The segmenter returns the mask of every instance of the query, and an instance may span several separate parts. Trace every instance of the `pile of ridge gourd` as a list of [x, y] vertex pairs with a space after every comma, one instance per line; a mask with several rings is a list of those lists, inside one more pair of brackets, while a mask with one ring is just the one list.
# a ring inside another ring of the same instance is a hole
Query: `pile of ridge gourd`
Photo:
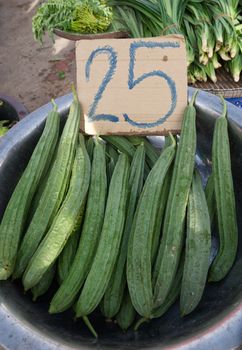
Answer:
[[[58, 285], [49, 307], [49, 313], [59, 313], [73, 307], [76, 317], [81, 317], [95, 336], [97, 335], [87, 316], [99, 306], [105, 318], [114, 319], [124, 331], [133, 325], [135, 330], [145, 321], [162, 316], [179, 297], [181, 317], [191, 313], [199, 303], [207, 280], [213, 282], [219, 281], [227, 275], [233, 264], [237, 253], [238, 236], [234, 193], [232, 175], [225, 103], [223, 99], [223, 111], [215, 123], [212, 153], [212, 172], [204, 192], [199, 172], [195, 167], [196, 137], [196, 126], [195, 93], [184, 113], [181, 133], [178, 142], [171, 134], [166, 137], [164, 147], [160, 155], [146, 138], [134, 136], [127, 137], [113, 136], [84, 138], [79, 132], [81, 110], [75, 93], [69, 114], [60, 138], [59, 133], [60, 118], [55, 103], [46, 121], [44, 130], [6, 208], [0, 227], [0, 280], [10, 278], [17, 279], [21, 278], [25, 291], [32, 290], [34, 300], [48, 290], [56, 276]], [[211, 229], [216, 221], [220, 243], [216, 257], [211, 263]]]

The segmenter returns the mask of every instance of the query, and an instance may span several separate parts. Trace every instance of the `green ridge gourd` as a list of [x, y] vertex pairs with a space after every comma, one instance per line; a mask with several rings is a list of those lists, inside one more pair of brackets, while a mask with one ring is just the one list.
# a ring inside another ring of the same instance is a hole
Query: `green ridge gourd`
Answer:
[[128, 247], [127, 264], [127, 281], [131, 299], [134, 307], [139, 314], [149, 319], [153, 308], [152, 270], [152, 245], [154, 232], [156, 228], [157, 214], [159, 212], [162, 190], [166, 174], [172, 162], [175, 155], [176, 144], [172, 135], [170, 135], [172, 142], [170, 146], [163, 150], [158, 160], [150, 172], [147, 178], [139, 200], [132, 225]]
[[132, 304], [128, 290], [126, 290], [124, 294], [124, 297], [119, 311], [117, 315], [116, 320], [118, 324], [124, 332], [125, 331], [133, 324], [133, 323], [136, 317], [136, 312]]
[[[103, 139], [107, 142], [114, 146], [115, 148], [121, 152], [126, 154], [129, 157], [130, 161], [133, 157], [135, 153], [136, 148], [126, 137], [122, 136], [102, 136]], [[150, 170], [147, 164], [145, 162], [145, 169], [144, 174], [145, 178], [147, 177]]]
[[56, 269], [56, 264], [53, 264], [45, 273], [42, 277], [38, 284], [34, 286], [31, 290], [31, 291], [33, 295], [33, 301], [36, 301], [37, 299], [38, 298], [47, 292], [51, 285], [53, 281], [55, 275]]
[[86, 146], [87, 150], [90, 160], [91, 161], [92, 161], [94, 146], [94, 139], [93, 137], [89, 137], [89, 138], [86, 143]]
[[74, 99], [71, 105], [69, 114], [61, 136], [55, 162], [50, 174], [42, 196], [41, 196], [39, 204], [25, 235], [19, 249], [17, 258], [16, 269], [14, 272], [14, 277], [21, 277], [36, 249], [52, 223], [66, 193], [69, 183], [75, 153], [80, 123], [80, 116], [81, 114], [80, 105], [75, 93], [74, 95]]
[[144, 168], [145, 158], [145, 151], [144, 144], [141, 144], [136, 150], [131, 164], [129, 182], [130, 194], [128, 202], [127, 210], [127, 214], [126, 218], [124, 231], [118, 259], [107, 289], [104, 295], [103, 304], [103, 310], [105, 317], [110, 318], [114, 317], [118, 313], [123, 297], [124, 290], [126, 283], [126, 271], [125, 267], [127, 255], [127, 250], [128, 244], [133, 218], [137, 203], [139, 197], [143, 187]]
[[107, 144], [106, 148], [107, 162], [107, 174], [108, 184], [110, 183], [115, 166], [118, 160], [119, 155], [115, 148], [110, 144]]
[[183, 273], [184, 265], [184, 256], [183, 254], [175, 277], [173, 282], [172, 283], [172, 287], [167, 297], [162, 305], [152, 311], [152, 315], [151, 315], [150, 319], [144, 318], [139, 319], [135, 325], [134, 330], [137, 331], [141, 325], [153, 318], [159, 318], [165, 314], [174, 303], [175, 303], [179, 296], [181, 288], [182, 277]]
[[208, 179], [205, 189], [205, 193], [208, 209], [209, 210], [210, 222], [212, 228], [215, 220], [216, 210], [215, 196], [214, 187], [213, 174], [211, 174]]
[[154, 268], [158, 271], [154, 289], [154, 308], [159, 307], [165, 300], [170, 290], [173, 280], [175, 276], [180, 258], [184, 237], [184, 224], [189, 193], [192, 181], [195, 161], [196, 143], [196, 111], [194, 105], [197, 92], [196, 92], [185, 110], [182, 125], [180, 138], [175, 159], [170, 189], [162, 232], [163, 232], [157, 258], [159, 265]]
[[85, 316], [89, 314], [97, 307], [103, 296], [107, 287], [117, 260], [125, 222], [127, 201], [129, 189], [128, 182], [130, 167], [127, 155], [121, 154], [116, 165], [110, 184], [104, 220], [100, 240], [94, 260], [84, 285], [76, 306], [76, 317], [82, 317], [85, 321]]
[[59, 256], [70, 236], [75, 231], [76, 227], [81, 225], [82, 220], [85, 207], [86, 199], [89, 186], [90, 174], [90, 160], [86, 150], [84, 138], [82, 135], [79, 135], [79, 142], [77, 145], [76, 153], [71, 177], [69, 189], [63, 202], [50, 228], [45, 237], [32, 257], [23, 276], [23, 284], [26, 291], [36, 285], [39, 282], [43, 275]]
[[55, 104], [53, 110], [48, 114], [44, 130], [37, 144], [25, 170], [20, 179], [10, 199], [1, 222], [0, 231], [0, 280], [7, 280], [13, 272], [15, 265], [20, 240], [22, 236], [31, 202], [33, 198], [38, 186], [43, 173], [44, 173], [48, 164], [48, 160], [53, 154], [59, 135], [59, 125], [60, 119], [57, 111], [57, 107]]
[[[171, 165], [167, 172], [162, 189], [162, 192], [160, 201], [159, 210], [156, 217], [155, 227], [154, 230], [152, 244], [152, 253], [151, 251], [152, 266], [153, 266], [156, 260], [158, 250], [161, 236], [161, 227], [163, 223], [164, 215], [168, 198], [170, 187], [173, 168], [172, 163]], [[165, 141], [164, 149], [168, 147], [172, 144], [172, 139], [168, 136], [166, 136]], [[152, 274], [154, 275], [154, 271]], [[154, 279], [154, 277], [151, 278]]]
[[216, 208], [219, 236], [219, 250], [217, 255], [211, 266], [209, 274], [209, 281], [217, 282], [224, 278], [232, 267], [237, 254], [238, 238], [238, 232], [236, 214], [235, 200], [232, 175], [231, 170], [231, 161], [229, 141], [228, 131], [227, 110], [226, 103], [222, 98], [223, 106], [223, 114], [216, 120], [213, 139], [212, 153], [213, 175], [215, 195]]
[[204, 191], [202, 185], [200, 174], [196, 171], [195, 171], [191, 189], [189, 196], [187, 215], [187, 233], [185, 249], [185, 259], [180, 300], [180, 307], [181, 315], [183, 316], [188, 314], [194, 310], [198, 304], [202, 296], [205, 287], [209, 266], [209, 261], [211, 249], [211, 228], [208, 208]]
[[133, 158], [134, 154], [136, 149], [135, 146], [124, 137], [122, 136], [102, 136], [102, 137], [104, 140], [112, 145], [121, 152], [124, 153], [131, 158]]
[[66, 277], [68, 276], [70, 269], [75, 257], [80, 237], [80, 227], [78, 227], [74, 233], [70, 236], [65, 246], [58, 259], [57, 267], [58, 281], [61, 284]]
[[127, 138], [132, 144], [137, 146], [144, 142], [145, 149], [147, 158], [147, 163], [151, 169], [158, 159], [159, 158], [159, 154], [157, 149], [148, 141], [146, 137], [141, 137], [135, 136], [131, 135], [133, 136], [127, 136]]
[[56, 313], [64, 311], [72, 306], [90, 270], [96, 251], [100, 237], [103, 222], [106, 203], [107, 189], [106, 163], [105, 150], [105, 144], [100, 140], [96, 138], [93, 154], [92, 168], [89, 191], [88, 196], [84, 221], [78, 248], [74, 260], [67, 277], [63, 282], [55, 294], [51, 302], [49, 310], [50, 313]]
[[39, 183], [38, 187], [32, 200], [30, 209], [29, 209], [26, 227], [28, 227], [30, 223], [39, 204], [40, 199], [42, 196], [44, 192], [44, 190], [47, 184], [51, 171], [54, 166], [57, 153], [58, 146], [58, 142], [55, 147], [54, 154], [53, 152], [52, 158], [50, 154], [50, 164], [46, 170], [46, 171], [42, 176]]

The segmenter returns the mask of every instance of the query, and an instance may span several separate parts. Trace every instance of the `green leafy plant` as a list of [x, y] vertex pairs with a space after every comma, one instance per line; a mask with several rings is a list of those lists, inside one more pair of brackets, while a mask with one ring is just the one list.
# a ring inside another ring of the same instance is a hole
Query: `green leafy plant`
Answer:
[[9, 121], [5, 120], [4, 121], [0, 121], [0, 137], [4, 135], [9, 129], [8, 124], [9, 126]]
[[32, 28], [35, 39], [42, 42], [44, 34], [47, 32], [54, 41], [53, 32], [55, 28], [65, 31], [84, 33], [92, 33], [94, 34], [106, 31], [110, 25], [112, 20], [112, 13], [111, 8], [107, 6], [104, 0], [49, 0], [43, 3], [38, 9], [32, 20]]
[[107, 4], [113, 7], [114, 14], [113, 27], [117, 29], [120, 28], [130, 32], [131, 37], [148, 37], [172, 34], [183, 34], [186, 41], [188, 73], [188, 79], [191, 84], [197, 81], [206, 81], [209, 77], [215, 84], [217, 80], [216, 71], [221, 65], [225, 66], [232, 76], [235, 82], [239, 82], [242, 66], [242, 26], [241, 22], [242, 18], [242, 7], [238, 0], [170, 0], [107, 0]]

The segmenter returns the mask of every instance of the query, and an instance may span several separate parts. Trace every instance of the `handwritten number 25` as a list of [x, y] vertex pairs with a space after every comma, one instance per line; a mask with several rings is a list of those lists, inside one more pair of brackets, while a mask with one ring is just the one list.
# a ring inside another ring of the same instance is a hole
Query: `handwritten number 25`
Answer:
[[[138, 49], [143, 48], [151, 49], [156, 48], [178, 48], [180, 43], [172, 42], [158, 42], [136, 41], [130, 44], [130, 61], [129, 66], [128, 87], [130, 91], [143, 81], [148, 78], [156, 76], [165, 80], [171, 92], [171, 105], [167, 113], [154, 122], [145, 123], [134, 121], [127, 113], [123, 113], [125, 121], [134, 126], [140, 128], [151, 128], [163, 124], [173, 112], [176, 106], [177, 100], [177, 96], [175, 82], [166, 74], [160, 70], [156, 70], [146, 73], [135, 79], [134, 74], [136, 58], [136, 53]], [[95, 57], [101, 54], [105, 54], [108, 55], [109, 63], [109, 68], [94, 98], [94, 100], [89, 109], [88, 116], [89, 121], [105, 121], [118, 122], [120, 119], [116, 116], [108, 114], [95, 114], [99, 101], [100, 101], [107, 86], [112, 79], [117, 67], [117, 53], [111, 46], [104, 46], [93, 51], [89, 57], [86, 64], [86, 80], [89, 81], [91, 64], [92, 64]]]

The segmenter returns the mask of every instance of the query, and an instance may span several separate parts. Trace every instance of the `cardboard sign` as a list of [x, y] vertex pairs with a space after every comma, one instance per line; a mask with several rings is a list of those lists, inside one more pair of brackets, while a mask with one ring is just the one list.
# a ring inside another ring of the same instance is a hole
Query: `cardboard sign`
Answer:
[[81, 129], [91, 135], [124, 134], [141, 134], [164, 135], [169, 131], [176, 133], [180, 130], [183, 112], [187, 102], [187, 78], [185, 42], [183, 36], [173, 35], [153, 38], [135, 39], [80, 40], [76, 45], [77, 81], [78, 96], [83, 109], [83, 114]]

